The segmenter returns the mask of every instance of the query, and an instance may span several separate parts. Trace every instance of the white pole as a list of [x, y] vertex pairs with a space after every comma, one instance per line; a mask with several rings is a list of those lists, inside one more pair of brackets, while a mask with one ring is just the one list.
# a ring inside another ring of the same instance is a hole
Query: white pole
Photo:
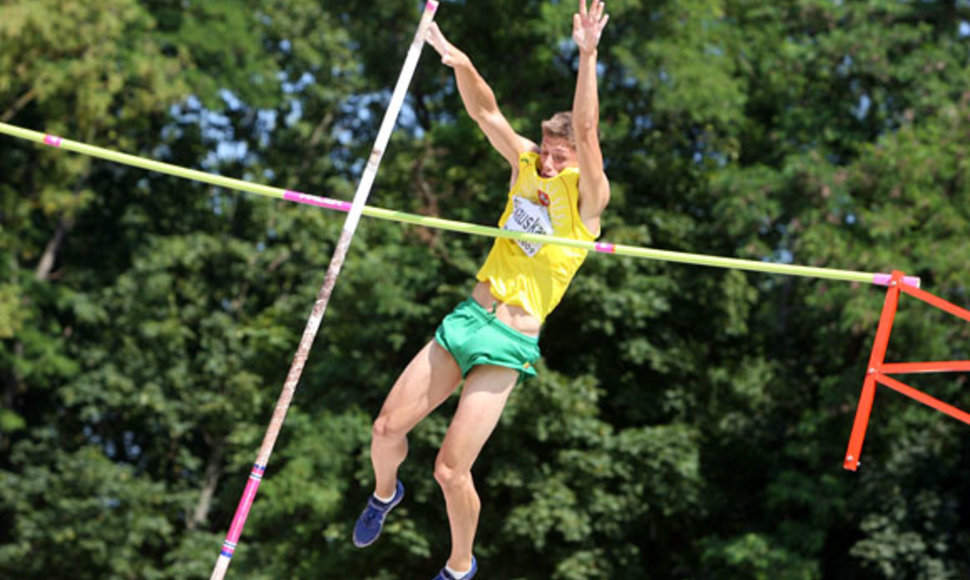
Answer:
[[428, 0], [424, 11], [387, 109], [373, 148], [354, 196], [353, 202], [327, 271], [324, 281], [313, 308], [284, 384], [273, 415], [221, 551], [209, 580], [222, 580], [226, 573], [257, 491], [303, 370], [311, 347], [321, 323], [371, 188], [404, 100], [406, 92], [419, 60], [429, 26], [434, 17], [438, 4], [436, 0]]

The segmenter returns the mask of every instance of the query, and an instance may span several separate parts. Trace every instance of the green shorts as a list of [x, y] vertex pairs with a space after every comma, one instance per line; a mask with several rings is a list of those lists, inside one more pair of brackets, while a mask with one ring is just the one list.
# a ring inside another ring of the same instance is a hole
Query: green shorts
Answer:
[[538, 338], [521, 333], [499, 320], [494, 314], [487, 311], [473, 299], [469, 298], [460, 304], [444, 318], [435, 333], [435, 340], [454, 357], [460, 367], [464, 378], [476, 365], [492, 365], [510, 368], [520, 371], [520, 380], [537, 375], [533, 366], [540, 356]]

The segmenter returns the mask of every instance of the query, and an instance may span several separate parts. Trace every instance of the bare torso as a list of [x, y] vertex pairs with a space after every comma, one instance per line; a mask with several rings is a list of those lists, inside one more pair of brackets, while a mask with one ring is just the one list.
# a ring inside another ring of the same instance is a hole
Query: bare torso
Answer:
[[480, 305], [489, 312], [494, 312], [497, 319], [514, 329], [529, 336], [539, 336], [541, 325], [540, 321], [519, 306], [509, 305], [492, 296], [489, 282], [478, 282], [472, 292], [472, 298]]

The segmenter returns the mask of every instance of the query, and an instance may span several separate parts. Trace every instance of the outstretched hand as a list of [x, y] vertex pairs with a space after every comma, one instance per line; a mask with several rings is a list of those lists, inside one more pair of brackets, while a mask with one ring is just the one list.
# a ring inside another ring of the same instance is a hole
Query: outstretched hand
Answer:
[[438, 52], [441, 57], [442, 63], [453, 68], [461, 63], [462, 59], [467, 57], [446, 39], [436, 23], [432, 22], [429, 27], [427, 38], [427, 42]]
[[603, 30], [609, 19], [609, 14], [604, 14], [605, 2], [598, 0], [593, 0], [587, 10], [587, 0], [579, 0], [579, 13], [573, 15], [573, 38], [581, 52], [588, 53], [595, 51], [597, 47]]

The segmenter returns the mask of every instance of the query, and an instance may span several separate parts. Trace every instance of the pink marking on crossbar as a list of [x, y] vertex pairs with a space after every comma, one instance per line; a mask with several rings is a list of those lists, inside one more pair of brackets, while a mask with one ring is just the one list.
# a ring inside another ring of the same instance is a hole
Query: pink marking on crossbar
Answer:
[[346, 202], [329, 198], [315, 196], [292, 190], [286, 190], [284, 193], [285, 200], [303, 204], [316, 206], [339, 211], [349, 212], [352, 206], [351, 202]]
[[605, 253], [615, 253], [615, 245], [610, 243], [597, 243], [595, 246], [595, 251]]
[[234, 544], [238, 543], [242, 531], [255, 497], [265, 471], [265, 467], [254, 465], [240, 501], [225, 541]]
[[[873, 275], [872, 283], [875, 285], [887, 286], [890, 284], [892, 276], [889, 274], [878, 273]], [[920, 287], [921, 281], [919, 277], [913, 276], [904, 276], [903, 279], [904, 284], [918, 288]]]
[[47, 134], [44, 138], [44, 143], [48, 145], [56, 147], [60, 147], [62, 143], [63, 139], [59, 137]]

